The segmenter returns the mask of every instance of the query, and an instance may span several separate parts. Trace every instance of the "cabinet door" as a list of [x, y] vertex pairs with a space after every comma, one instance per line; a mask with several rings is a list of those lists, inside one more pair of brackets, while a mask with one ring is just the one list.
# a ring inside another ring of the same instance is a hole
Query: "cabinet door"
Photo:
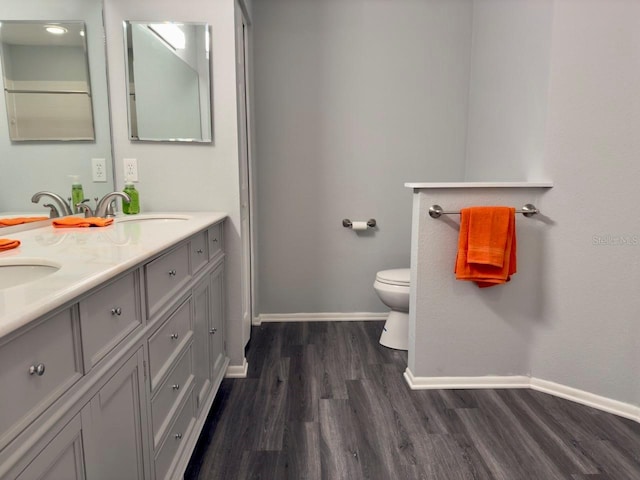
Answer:
[[210, 373], [212, 379], [217, 379], [221, 372], [225, 362], [224, 329], [224, 264], [220, 264], [210, 275], [211, 295], [210, 307], [211, 311], [210, 315], [209, 334], [210, 350], [209, 348], [211, 372]]
[[142, 416], [145, 412], [143, 397], [144, 393], [143, 376], [143, 353], [141, 348], [116, 372], [82, 411], [82, 418], [85, 436], [84, 441], [87, 477], [92, 480], [101, 479], [107, 480], [120, 479], [144, 479], [144, 468]]
[[17, 480], [85, 480], [82, 451], [82, 424], [80, 415], [76, 415], [63, 429], [37, 456], [17, 478]]
[[211, 284], [207, 275], [194, 289], [193, 292], [194, 316], [194, 344], [193, 342], [194, 363], [193, 368], [195, 380], [196, 407], [199, 414], [202, 405], [206, 399], [211, 387], [210, 372], [209, 335], [211, 295]]

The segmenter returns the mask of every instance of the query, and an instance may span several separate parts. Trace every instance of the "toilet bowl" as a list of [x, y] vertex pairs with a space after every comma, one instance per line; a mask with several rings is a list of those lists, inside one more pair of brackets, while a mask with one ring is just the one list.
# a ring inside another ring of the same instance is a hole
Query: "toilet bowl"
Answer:
[[401, 350], [408, 350], [408, 344], [409, 302], [410, 294], [410, 268], [398, 269], [386, 270], [378, 272], [374, 283], [374, 289], [383, 303], [388, 306], [391, 310], [388, 316], [380, 338], [380, 344], [390, 348]]

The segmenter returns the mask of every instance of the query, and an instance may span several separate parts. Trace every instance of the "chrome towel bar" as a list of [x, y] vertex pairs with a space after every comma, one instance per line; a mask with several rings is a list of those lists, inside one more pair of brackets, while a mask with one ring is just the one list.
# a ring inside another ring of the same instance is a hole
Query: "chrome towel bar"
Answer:
[[[458, 211], [444, 211], [440, 205], [432, 205], [429, 209], [429, 215], [433, 218], [438, 218], [444, 214], [448, 214], [452, 215], [459, 214], [461, 213]], [[531, 204], [526, 204], [520, 210], [516, 210], [515, 213], [522, 213], [526, 217], [530, 217], [541, 212], [533, 205]]]

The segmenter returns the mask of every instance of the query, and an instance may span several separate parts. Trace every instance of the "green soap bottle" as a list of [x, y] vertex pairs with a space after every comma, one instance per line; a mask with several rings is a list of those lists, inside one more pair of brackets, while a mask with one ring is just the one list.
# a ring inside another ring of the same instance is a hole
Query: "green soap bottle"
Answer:
[[140, 212], [139, 197], [139, 193], [132, 182], [127, 181], [123, 190], [123, 192], [130, 196], [131, 201], [129, 202], [123, 200], [122, 205], [124, 215], [125, 214], [137, 214]]
[[83, 210], [75, 206], [81, 202], [82, 203], [85, 198], [84, 197], [83, 187], [80, 183], [78, 175], [68, 175], [72, 178], [71, 199], [72, 203], [71, 208], [74, 213], [79, 213]]

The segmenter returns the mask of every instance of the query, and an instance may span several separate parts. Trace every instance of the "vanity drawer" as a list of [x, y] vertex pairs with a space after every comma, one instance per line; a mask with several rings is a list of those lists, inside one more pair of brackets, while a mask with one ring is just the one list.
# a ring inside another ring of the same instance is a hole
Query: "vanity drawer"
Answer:
[[204, 231], [191, 238], [190, 242], [191, 250], [192, 274], [196, 274], [200, 270], [208, 263], [209, 256], [207, 250], [207, 235]]
[[151, 317], [157, 312], [162, 305], [171, 300], [173, 296], [190, 278], [189, 269], [189, 248], [188, 243], [184, 243], [180, 246], [154, 260], [145, 266], [145, 278], [147, 298], [147, 308], [148, 316]]
[[185, 397], [186, 401], [181, 407], [175, 420], [169, 428], [168, 434], [162, 446], [156, 454], [155, 459], [155, 466], [156, 480], [163, 480], [171, 477], [171, 475], [175, 461], [182, 450], [184, 444], [188, 439], [195, 423], [192, 392]]
[[67, 309], [51, 317], [32, 328], [0, 345], [0, 386], [0, 426], [0, 450], [14, 437], [77, 381], [82, 375], [80, 351], [74, 330], [74, 323], [71, 309]]
[[157, 447], [171, 419], [169, 415], [183, 395], [184, 392], [188, 391], [193, 382], [192, 365], [192, 350], [190, 346], [183, 353], [177, 364], [158, 388], [151, 403], [154, 441], [154, 446]]
[[90, 369], [132, 332], [142, 324], [140, 310], [137, 301], [139, 289], [134, 271], [106, 286], [80, 302], [80, 318], [84, 359], [86, 368]]
[[151, 379], [151, 389], [155, 389], [158, 384], [171, 365], [170, 364], [180, 350], [192, 337], [192, 301], [190, 297], [184, 301], [158, 329], [149, 339], [149, 364]]
[[219, 223], [210, 227], [207, 232], [208, 237], [209, 255], [210, 260], [220, 254], [223, 248], [223, 236], [222, 223]]

